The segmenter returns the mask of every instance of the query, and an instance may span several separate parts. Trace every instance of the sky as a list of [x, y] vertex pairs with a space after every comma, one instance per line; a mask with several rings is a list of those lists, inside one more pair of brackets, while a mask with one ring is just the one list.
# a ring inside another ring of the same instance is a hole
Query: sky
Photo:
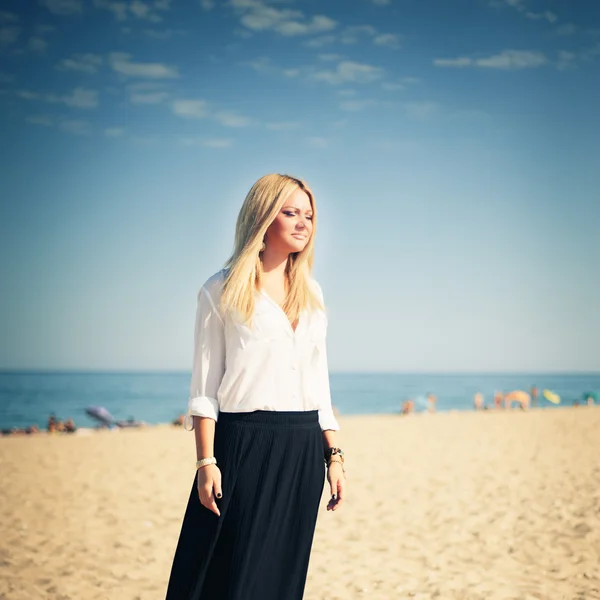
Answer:
[[206, 279], [221, 268], [232, 250], [235, 220], [247, 191], [258, 178], [273, 171], [306, 179], [315, 193], [319, 214], [314, 275], [323, 287], [329, 316], [328, 352], [331, 371], [466, 372], [600, 372], [600, 3], [551, 0], [123, 0], [3, 0], [0, 17], [0, 369], [115, 370], [190, 370], [196, 294]]

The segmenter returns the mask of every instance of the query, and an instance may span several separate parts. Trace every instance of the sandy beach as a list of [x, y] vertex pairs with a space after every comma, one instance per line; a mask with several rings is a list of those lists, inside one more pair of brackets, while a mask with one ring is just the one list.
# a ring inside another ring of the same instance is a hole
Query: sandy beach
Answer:
[[[325, 512], [327, 488], [322, 502], [305, 595], [306, 600], [418, 598], [508, 600], [592, 600], [600, 597], [600, 407], [550, 410], [399, 416], [341, 416], [340, 445], [346, 450], [349, 493], [344, 508], [334, 514]], [[161, 426], [140, 430], [0, 438], [0, 470], [4, 480], [0, 496], [0, 599], [162, 600], [194, 470], [193, 435], [175, 427]]]

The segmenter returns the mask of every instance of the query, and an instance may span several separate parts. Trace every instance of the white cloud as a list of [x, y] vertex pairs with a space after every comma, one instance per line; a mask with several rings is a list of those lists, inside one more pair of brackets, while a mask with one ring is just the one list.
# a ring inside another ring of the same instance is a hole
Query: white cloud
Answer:
[[97, 8], [107, 10], [113, 13], [113, 14], [118, 21], [125, 21], [131, 18], [157, 23], [163, 21], [163, 17], [157, 12], [170, 10], [172, 0], [155, 0], [152, 2], [144, 2], [141, 0], [130, 0], [128, 2], [109, 0], [94, 0], [93, 4]]
[[228, 127], [245, 127], [251, 124], [252, 120], [249, 118], [232, 111], [219, 111], [214, 114], [214, 118], [222, 125]]
[[178, 30], [171, 29], [159, 30], [149, 29], [144, 30], [144, 34], [151, 38], [159, 40], [168, 40], [174, 37], [184, 36], [188, 34], [185, 30], [177, 29]]
[[179, 78], [178, 68], [159, 63], [135, 63], [130, 61], [131, 54], [121, 53], [111, 53], [109, 59], [112, 69], [116, 72], [128, 77], [138, 77], [154, 79], [160, 79]]
[[240, 22], [245, 28], [255, 32], [273, 31], [283, 36], [291, 36], [312, 35], [321, 33], [335, 29], [337, 25], [336, 21], [324, 15], [317, 15], [307, 18], [301, 11], [287, 8], [280, 9], [268, 5], [260, 0], [231, 0], [229, 4], [241, 13]]
[[5, 11], [0, 11], [0, 23], [15, 23], [19, 21], [19, 16], [14, 13], [9, 12]]
[[296, 129], [301, 126], [301, 122], [291, 121], [285, 121], [281, 122], [274, 122], [266, 124], [266, 128], [273, 131], [284, 131]]
[[57, 101], [59, 101], [70, 107], [88, 109], [98, 107], [98, 92], [95, 90], [90, 90], [78, 87], [69, 95], [60, 97]]
[[434, 59], [433, 64], [438, 67], [450, 67], [459, 68], [473, 66], [475, 61], [473, 59], [466, 57], [459, 57], [461, 58], [449, 59]]
[[151, 105], [163, 103], [165, 101], [170, 97], [170, 93], [166, 91], [162, 82], [148, 82], [146, 81], [133, 83], [127, 86], [127, 91], [130, 103], [137, 105]]
[[406, 89], [406, 84], [400, 83], [388, 82], [384, 82], [381, 86], [384, 91], [397, 91]]
[[371, 1], [374, 5], [381, 6], [386, 6], [390, 4], [391, 2], [391, 0], [371, 0]]
[[67, 15], [82, 13], [82, 4], [81, 0], [40, 0], [40, 4], [48, 9], [51, 13], [59, 15]]
[[378, 102], [374, 100], [370, 99], [366, 99], [362, 100], [347, 100], [340, 103], [340, 109], [350, 112], [356, 112], [361, 111], [371, 106], [378, 104]]
[[232, 147], [233, 143], [231, 139], [221, 138], [210, 138], [203, 141], [203, 146], [210, 148], [218, 149], [222, 149]]
[[179, 143], [188, 147], [203, 147], [217, 149], [223, 149], [231, 147], [233, 145], [233, 141], [228, 138], [206, 138], [195, 136], [185, 136], [179, 138]]
[[399, 34], [391, 33], [381, 33], [374, 26], [367, 24], [346, 27], [337, 35], [331, 34], [319, 36], [306, 41], [304, 45], [308, 47], [316, 48], [320, 48], [337, 42], [346, 45], [356, 44], [365, 40], [370, 40], [376, 45], [384, 47], [397, 48], [401, 47], [402, 38]]
[[162, 91], [158, 91], [154, 92], [135, 92], [130, 95], [129, 99], [132, 104], [141, 105], [151, 105], [158, 104], [162, 103], [169, 98], [169, 93]]
[[90, 124], [86, 121], [80, 120], [76, 120], [64, 119], [59, 124], [59, 128], [63, 131], [76, 135], [88, 135], [90, 132]]
[[16, 42], [22, 30], [19, 26], [5, 26], [0, 28], [0, 44], [4, 45], [8, 45], [12, 44]]
[[409, 117], [421, 120], [426, 119], [438, 113], [439, 111], [439, 106], [433, 102], [424, 101], [422, 102], [413, 102], [405, 104], [404, 107], [406, 112]]
[[566, 51], [559, 51], [558, 55], [557, 68], [562, 71], [570, 69], [576, 67], [576, 62], [577, 56], [575, 53]]
[[335, 70], [325, 70], [317, 71], [312, 74], [313, 78], [320, 81], [324, 81], [333, 85], [338, 85], [346, 83], [368, 83], [382, 78], [384, 73], [382, 68], [366, 64], [349, 61], [341, 61]]
[[95, 73], [102, 64], [103, 60], [101, 56], [94, 54], [88, 53], [86, 54], [74, 54], [71, 58], [63, 59], [57, 64], [55, 68], [62, 71], [70, 71], [68, 70], [90, 73]]
[[555, 31], [555, 33], [560, 36], [567, 36], [574, 35], [578, 30], [577, 26], [572, 23], [568, 23], [558, 27]]
[[400, 37], [396, 34], [381, 34], [374, 37], [373, 42], [376, 45], [383, 46], [396, 49], [400, 47]]
[[314, 148], [323, 149], [330, 147], [330, 142], [327, 138], [315, 136], [313, 137], [307, 137], [306, 141], [308, 145]]
[[296, 68], [292, 68], [288, 69], [283, 69], [282, 74], [283, 72], [283, 75], [289, 78], [294, 78], [300, 75], [300, 69]]
[[506, 50], [501, 53], [487, 58], [478, 59], [475, 65], [486, 68], [493, 68], [509, 70], [528, 68], [536, 68], [545, 65], [548, 61], [543, 53], [535, 51]]
[[104, 130], [104, 134], [107, 138], [108, 137], [114, 138], [123, 136], [125, 132], [125, 128], [112, 127], [111, 128], [107, 128]]
[[28, 42], [28, 46], [31, 51], [43, 53], [47, 48], [48, 44], [43, 38], [34, 36], [29, 38]]
[[16, 90], [16, 95], [20, 98], [28, 100], [35, 100], [40, 98], [40, 96], [37, 92], [33, 92], [29, 90], [18, 90], [17, 92]]
[[129, 11], [135, 16], [140, 19], [150, 19], [152, 14], [150, 6], [139, 0], [135, 0], [130, 3], [129, 7]]
[[344, 89], [338, 91], [338, 95], [339, 95], [343, 97], [353, 97], [357, 94], [356, 90], [350, 89]]
[[337, 38], [333, 35], [323, 35], [325, 36], [320, 36], [309, 40], [305, 42], [306, 47], [319, 48], [331, 44], [335, 42]]
[[549, 11], [546, 11], [541, 13], [527, 12], [526, 14], [527, 18], [534, 20], [545, 20], [550, 23], [556, 22], [558, 18], [557, 15]]
[[112, 2], [108, 0], [94, 0], [94, 6], [97, 8], [104, 9], [112, 12], [116, 19], [120, 21], [125, 21], [128, 17], [128, 5], [123, 2]]
[[318, 59], [325, 62], [329, 62], [333, 61], [336, 62], [342, 59], [342, 56], [339, 54], [327, 53], [323, 53], [318, 55]]
[[208, 117], [208, 106], [206, 102], [202, 100], [191, 100], [188, 99], [184, 100], [177, 100], [172, 103], [172, 109], [174, 114], [181, 117], [199, 119]]
[[258, 72], [265, 72], [274, 69], [274, 66], [270, 58], [266, 57], [261, 57], [256, 59], [242, 63], [243, 65], [248, 66], [254, 70]]
[[203, 9], [203, 10], [208, 11], [212, 10], [215, 6], [215, 1], [213, 0], [201, 0], [200, 4]]
[[16, 93], [17, 97], [27, 100], [39, 100], [50, 103], [64, 104], [70, 107], [86, 109], [94, 108], [98, 106], [98, 91], [77, 87], [72, 92], [70, 95], [59, 95], [52, 93], [42, 94], [28, 90], [18, 90]]
[[53, 126], [54, 122], [53, 118], [47, 115], [31, 115], [25, 118], [27, 123], [48, 127]]
[[350, 26], [345, 28], [340, 37], [340, 42], [344, 44], [352, 44], [357, 43], [362, 36], [373, 37], [377, 35], [378, 33], [377, 29], [370, 25], [366, 24], [364, 25]]
[[529, 68], [537, 68], [548, 64], [548, 60], [543, 53], [536, 51], [504, 50], [499, 54], [484, 58], [475, 59], [467, 57], [461, 57], [453, 59], [435, 59], [433, 62], [435, 66], [442, 67], [451, 67], [455, 68], [476, 67], [506, 70], [515, 70]]

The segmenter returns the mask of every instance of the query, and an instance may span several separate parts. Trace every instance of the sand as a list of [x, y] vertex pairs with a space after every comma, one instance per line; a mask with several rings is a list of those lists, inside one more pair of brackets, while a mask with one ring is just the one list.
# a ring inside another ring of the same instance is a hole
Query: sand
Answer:
[[[340, 441], [347, 455], [348, 495], [345, 506], [335, 514], [325, 512], [327, 489], [323, 497], [304, 599], [455, 599], [592, 600], [600, 596], [600, 407], [553, 410], [401, 416], [342, 417]], [[180, 429], [161, 426], [136, 431], [92, 432], [82, 435], [44, 435], [0, 439], [0, 469], [4, 484], [0, 496], [0, 599], [90, 600], [95, 599], [163, 599], [172, 557], [194, 472], [193, 435]]]

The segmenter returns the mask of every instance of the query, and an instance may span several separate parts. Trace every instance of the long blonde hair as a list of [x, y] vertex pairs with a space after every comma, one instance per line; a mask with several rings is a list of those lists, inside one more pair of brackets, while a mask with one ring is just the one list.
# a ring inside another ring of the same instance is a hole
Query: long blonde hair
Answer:
[[237, 218], [233, 253], [224, 266], [228, 270], [221, 297], [221, 308], [224, 312], [235, 311], [240, 315], [245, 323], [251, 324], [254, 307], [255, 291], [261, 288], [263, 271], [260, 255], [264, 237], [268, 228], [274, 220], [291, 194], [298, 189], [302, 189], [308, 195], [313, 212], [312, 225], [312, 234], [305, 248], [300, 252], [290, 254], [286, 267], [288, 290], [283, 309], [292, 324], [305, 308], [324, 308], [320, 299], [310, 282], [310, 277], [314, 259], [314, 240], [317, 222], [316, 205], [312, 191], [304, 181], [288, 175], [270, 174], [259, 179], [252, 187], [246, 197]]

